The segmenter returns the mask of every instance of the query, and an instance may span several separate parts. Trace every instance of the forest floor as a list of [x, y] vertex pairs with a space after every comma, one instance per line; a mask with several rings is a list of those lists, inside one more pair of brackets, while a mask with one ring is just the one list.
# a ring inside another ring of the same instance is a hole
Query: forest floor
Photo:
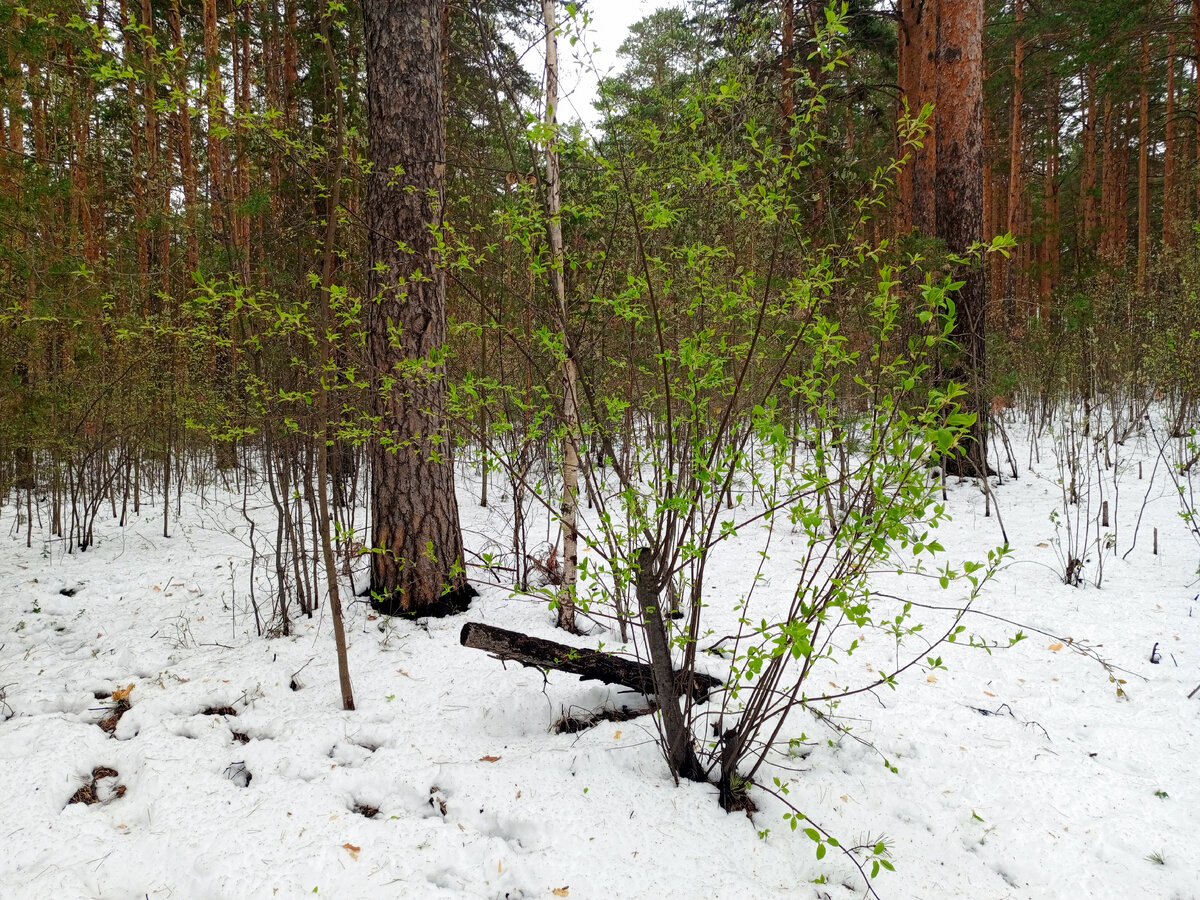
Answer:
[[[754, 817], [721, 812], [712, 785], [673, 784], [659, 751], [651, 718], [606, 723], [574, 735], [550, 732], [560, 715], [641, 700], [617, 688], [502, 663], [458, 644], [462, 623], [471, 619], [561, 641], [545, 603], [486, 586], [464, 617], [416, 622], [375, 617], [362, 600], [347, 606], [350, 664], [358, 710], [341, 711], [331, 627], [325, 607], [287, 638], [257, 638], [249, 601], [247, 525], [238, 498], [208, 489], [206, 502], [190, 494], [168, 540], [161, 536], [161, 511], [147, 511], [126, 528], [102, 519], [93, 550], [69, 554], [35, 527], [32, 550], [9, 505], [0, 511], [0, 895], [17, 898], [484, 897], [849, 898], [865, 894], [859, 873], [835, 850], [818, 862], [812, 842], [782, 819], [785, 807], [764, 790], [752, 790]], [[788, 781], [791, 801], [847, 846], [886, 840], [895, 868], [871, 882], [882, 898], [1199, 898], [1200, 692], [1200, 613], [1197, 539], [1180, 519], [1176, 489], [1154, 465], [1154, 442], [1133, 437], [1112, 471], [1091, 464], [1089, 547], [1081, 587], [1061, 581], [1069, 539], [1050, 519], [1063, 497], [1048, 437], [1031, 467], [1029, 443], [1014, 441], [1021, 474], [993, 488], [1014, 555], [978, 601], [967, 630], [1003, 648], [1020, 627], [1029, 639], [989, 653], [960, 644], [937, 648], [947, 670], [908, 669], [897, 686], [847, 698], [836, 711], [851, 737], [798, 710], [786, 731], [800, 752], [759, 774]], [[1002, 538], [977, 484], [948, 484], [952, 521], [937, 532], [949, 562], [983, 558]], [[746, 529], [718, 553], [705, 588], [718, 635], [749, 586], [765, 538], [762, 525]], [[468, 545], [477, 554], [507, 547], [508, 508], [493, 484], [493, 509], [477, 507], [478, 484], [465, 478], [459, 492]], [[854, 630], [861, 648], [815, 676], [821, 683], [849, 684], [893, 663], [898, 650], [882, 633]], [[755, 597], [762, 610], [790, 598], [788, 535], [781, 525]], [[963, 599], [963, 590], [912, 577], [888, 589], [943, 607]], [[591, 624], [579, 646], [619, 646], [619, 637]], [[1098, 529], [1100, 491], [1114, 504], [1112, 528]], [[264, 499], [251, 497], [261, 533], [271, 511]]]

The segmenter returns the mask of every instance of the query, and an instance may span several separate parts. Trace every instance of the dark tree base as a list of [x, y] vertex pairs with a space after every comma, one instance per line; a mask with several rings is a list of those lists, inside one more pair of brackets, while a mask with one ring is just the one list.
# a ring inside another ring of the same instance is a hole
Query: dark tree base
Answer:
[[374, 596], [368, 588], [367, 594], [371, 596], [371, 605], [373, 610], [384, 615], [401, 617], [414, 620], [422, 618], [443, 618], [460, 614], [468, 610], [472, 599], [478, 595], [478, 591], [469, 583], [461, 587], [442, 595], [435, 603], [412, 609], [404, 609], [400, 604], [400, 596], [384, 597]]
[[747, 793], [745, 786], [734, 787], [731, 780], [723, 776], [717, 783], [719, 793], [718, 800], [722, 809], [728, 813], [739, 811], [745, 812], [748, 817], [758, 810], [756, 805]]

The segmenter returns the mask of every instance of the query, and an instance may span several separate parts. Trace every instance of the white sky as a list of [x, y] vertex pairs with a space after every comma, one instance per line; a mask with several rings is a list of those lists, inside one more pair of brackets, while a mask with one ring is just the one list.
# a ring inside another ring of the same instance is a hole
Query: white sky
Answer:
[[[659, 8], [686, 5], [680, 0], [592, 0], [588, 3], [590, 20], [584, 39], [572, 47], [565, 34], [559, 40], [561, 106], [560, 121], [567, 122], [578, 119], [589, 125], [595, 124], [600, 118], [591, 105], [596, 97], [598, 77], [614, 74], [622, 68], [616, 52], [627, 36], [629, 27]], [[522, 57], [526, 68], [540, 80], [544, 75], [544, 50], [540, 43]]]

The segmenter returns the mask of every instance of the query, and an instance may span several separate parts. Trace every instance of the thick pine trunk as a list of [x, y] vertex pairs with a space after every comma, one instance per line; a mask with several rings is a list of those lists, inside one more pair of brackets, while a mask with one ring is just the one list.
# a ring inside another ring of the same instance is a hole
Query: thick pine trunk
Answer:
[[371, 413], [378, 418], [382, 435], [370, 445], [372, 529], [371, 590], [375, 607], [387, 613], [431, 614], [465, 607], [471, 592], [463, 572], [463, 548], [455, 490], [451, 447], [441, 429], [444, 401], [443, 367], [437, 360], [445, 342], [445, 277], [437, 255], [435, 232], [441, 229], [444, 201], [445, 155], [441, 64], [441, 0], [377, 0], [363, 5], [367, 71], [368, 127], [372, 169], [367, 181], [366, 216], [368, 238], [367, 357], [371, 375]]
[[1163, 163], [1162, 227], [1162, 242], [1164, 248], [1175, 248], [1175, 205], [1176, 201], [1175, 166], [1177, 149], [1176, 128], [1176, 80], [1175, 76], [1177, 46], [1172, 12], [1168, 35], [1166, 93], [1165, 132]]
[[[155, 221], [150, 233], [150, 270], [157, 275], [157, 290], [170, 294], [170, 232], [168, 226], [170, 219], [170, 165], [161, 165], [161, 131], [158, 112], [157, 85], [160, 77], [154, 17], [151, 0], [141, 0], [139, 38], [144, 75], [144, 144], [146, 151], [147, 210]], [[156, 298], [151, 307], [159, 310], [162, 301]]]
[[299, 30], [296, 0], [285, 0], [284, 8], [285, 26], [283, 30], [284, 90], [284, 101], [285, 123], [289, 126], [295, 126], [298, 114], [297, 108], [298, 54], [297, 37]]
[[795, 55], [794, 46], [794, 27], [795, 13], [794, 0], [783, 0], [780, 66], [781, 70], [781, 103], [783, 142], [785, 147], [790, 147], [790, 132], [795, 105], [794, 76]]
[[[917, 80], [919, 74], [918, 61], [915, 56], [918, 51], [916, 44], [916, 0], [901, 0], [899, 8], [898, 35], [898, 80], [901, 98], [897, 114], [899, 118], [903, 114], [906, 104], [910, 113], [915, 113], [919, 97], [919, 84]], [[896, 215], [897, 227], [904, 232], [912, 227], [911, 210], [913, 195], [913, 166], [911, 162], [899, 174], [899, 207]], [[900, 142], [899, 128], [897, 131], [896, 155], [898, 159], [907, 152]]]
[[[234, 12], [232, 17], [236, 27], [230, 30], [235, 36], [235, 70], [236, 149], [237, 155], [236, 178], [234, 193], [237, 203], [235, 215], [237, 256], [244, 283], [249, 283], [250, 275], [251, 237], [250, 216], [245, 210], [250, 197], [250, 169], [249, 123], [251, 115], [251, 58], [249, 38], [252, 28], [250, 16], [251, 8], [249, 3], [243, 3]], [[240, 16], [240, 25], [236, 24]]]
[[185, 247], [186, 281], [199, 268], [199, 243], [196, 228], [196, 212], [198, 173], [192, 147], [191, 119], [188, 104], [188, 84], [179, 0], [173, 0], [167, 13], [172, 45], [177, 57], [173, 74], [177, 102], [174, 114], [174, 133], [183, 189], [185, 223]]
[[[911, 115], [916, 116], [926, 104], [937, 104], [937, 32], [938, 0], [902, 0], [900, 33], [902, 66], [901, 79]], [[938, 139], [936, 122], [941, 116], [935, 111], [920, 147], [915, 149], [910, 162], [902, 176], [901, 193], [906, 209], [905, 225], [916, 228], [926, 234], [935, 234], [936, 224], [935, 183]]]
[[224, 206], [228, 199], [225, 183], [224, 149], [222, 137], [225, 127], [225, 113], [218, 41], [217, 0], [204, 0], [203, 36], [206, 65], [205, 96], [208, 114], [207, 148], [209, 171], [209, 198], [210, 220], [213, 236], [224, 234]]
[[1138, 160], [1138, 231], [1137, 254], [1137, 283], [1139, 290], [1145, 291], [1148, 276], [1149, 234], [1149, 81], [1150, 56], [1148, 32], [1143, 31], [1141, 42], [1138, 134], [1139, 151]]
[[1059, 220], [1060, 214], [1058, 190], [1059, 156], [1059, 144], [1058, 140], [1060, 95], [1058, 81], [1052, 79], [1049, 88], [1048, 118], [1049, 130], [1047, 157], [1045, 164], [1043, 188], [1043, 217], [1042, 264], [1039, 274], [1039, 299], [1038, 316], [1045, 321], [1050, 316], [1051, 298], [1058, 279], [1059, 259]]
[[[1192, 45], [1195, 70], [1195, 108], [1194, 113], [1196, 125], [1195, 130], [1195, 157], [1196, 167], [1200, 169], [1200, 0], [1193, 0], [1191, 9], [1192, 17]], [[1196, 177], [1195, 186], [1197, 205], [1196, 214], [1200, 216], [1200, 177]]]
[[[1022, 195], [1022, 145], [1024, 90], [1024, 62], [1025, 46], [1021, 31], [1024, 20], [1024, 9], [1023, 0], [1016, 0], [1016, 20], [1018, 32], [1015, 39], [1012, 77], [1013, 81], [1013, 91], [1011, 103], [1009, 145], [1009, 173], [1007, 207], [1007, 232], [1016, 236], [1017, 232], [1017, 221]], [[1011, 255], [1006, 264], [1004, 294], [1010, 329], [1016, 325], [1019, 311], [1014, 280], [1016, 260]]]
[[142, 102], [140, 85], [136, 73], [142, 67], [135, 41], [136, 30], [125, 0], [121, 0], [118, 10], [119, 21], [123, 36], [124, 60], [129, 72], [127, 86], [130, 121], [130, 149], [133, 217], [136, 236], [137, 267], [139, 282], [138, 297], [140, 303], [148, 303], [151, 237], [147, 224], [149, 206], [145, 143], [145, 120], [142, 113]]
[[[937, 33], [936, 230], [951, 252], [962, 253], [983, 238], [982, 146], [982, 38], [984, 15], [983, 0], [940, 0]], [[982, 264], [973, 264], [963, 274], [963, 287], [954, 297], [957, 312], [953, 336], [962, 353], [961, 363], [947, 374], [967, 386], [966, 408], [978, 416], [965, 449], [964, 474], [983, 474], [987, 472], [985, 435], [988, 406], [982, 398], [986, 381], [985, 335], [986, 323], [986, 271]]]
[[1116, 171], [1118, 167], [1116, 157], [1119, 134], [1114, 120], [1115, 114], [1112, 94], [1106, 94], [1104, 105], [1104, 123], [1102, 141], [1104, 152], [1101, 169], [1100, 216], [1099, 257], [1107, 263], [1114, 258], [1115, 226], [1115, 218]]
[[1083, 140], [1083, 154], [1080, 192], [1082, 200], [1082, 240], [1078, 243], [1085, 248], [1092, 247], [1097, 239], [1097, 206], [1096, 202], [1097, 156], [1096, 127], [1097, 107], [1095, 93], [1095, 64], [1090, 62], [1086, 65], [1084, 79], [1085, 101], [1085, 116], [1082, 124]]

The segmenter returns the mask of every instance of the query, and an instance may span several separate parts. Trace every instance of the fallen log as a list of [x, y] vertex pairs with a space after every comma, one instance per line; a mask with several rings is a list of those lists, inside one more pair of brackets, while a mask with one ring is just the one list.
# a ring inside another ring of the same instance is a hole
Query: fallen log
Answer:
[[[476, 622], [469, 622], [461, 629], [460, 642], [462, 646], [485, 651], [497, 659], [514, 661], [529, 667], [558, 670], [581, 676], [581, 680], [597, 680], [610, 684], [617, 684], [632, 688], [646, 695], [654, 695], [654, 682], [650, 667], [645, 664], [593, 650], [574, 647]], [[674, 672], [677, 694], [689, 693], [695, 702], [703, 702], [711, 692], [722, 685], [718, 679], [703, 673], [692, 673], [690, 680], [684, 672]]]

